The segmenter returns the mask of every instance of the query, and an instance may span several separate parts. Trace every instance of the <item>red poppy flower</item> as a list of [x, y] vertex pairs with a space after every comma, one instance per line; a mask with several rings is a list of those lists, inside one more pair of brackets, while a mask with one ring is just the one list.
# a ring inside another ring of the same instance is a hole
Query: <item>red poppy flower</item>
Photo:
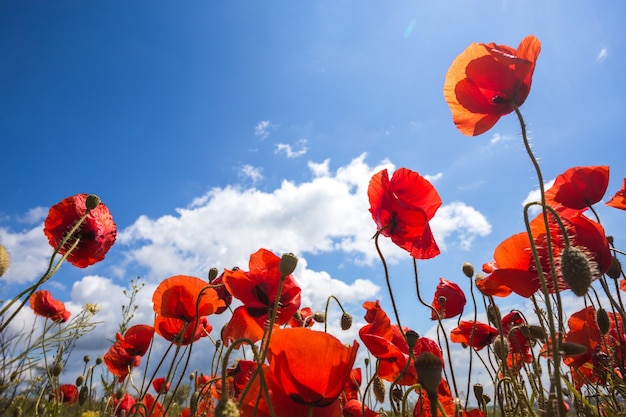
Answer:
[[[432, 305], [442, 319], [451, 318], [460, 315], [463, 311], [466, 301], [465, 295], [459, 286], [455, 283], [440, 277], [439, 285], [436, 288]], [[431, 311], [431, 320], [437, 320], [437, 314], [433, 311]]]
[[[456, 412], [456, 407], [455, 400], [451, 392], [449, 385], [446, 380], [442, 378], [438, 386], [437, 393], [438, 401], [441, 405], [447, 416], [454, 416]], [[426, 391], [423, 388], [418, 391], [420, 395], [413, 411], [413, 417], [428, 417], [432, 416], [431, 405], [427, 397]]]
[[116, 417], [127, 416], [135, 404], [135, 400], [127, 391], [119, 401], [115, 395], [111, 397], [110, 402], [111, 406], [115, 412]]
[[116, 335], [116, 341], [105, 354], [103, 358], [108, 370], [114, 375], [118, 377], [119, 381], [123, 381], [132, 368], [140, 366], [140, 359], [147, 351], [151, 343], [154, 332], [154, 328], [147, 325], [137, 325], [131, 327], [126, 331], [124, 336], [118, 333]]
[[33, 309], [34, 313], [40, 316], [49, 318], [56, 322], [66, 322], [69, 318], [71, 314], [65, 307], [63, 302], [53, 299], [51, 293], [46, 290], [38, 290], [32, 294], [29, 300], [31, 309]]
[[525, 101], [529, 93], [536, 61], [541, 49], [541, 42], [531, 35], [523, 39], [517, 49], [502, 45], [473, 43], [454, 60], [447, 73], [444, 85], [444, 96], [451, 110], [454, 123], [463, 134], [473, 136], [479, 135], [489, 130], [503, 116], [513, 111], [513, 104], [519, 108]]
[[224, 306], [218, 307], [214, 314], [220, 314], [227, 310], [230, 305], [231, 305], [233, 297], [228, 290], [224, 284], [223, 279], [223, 272], [222, 274], [209, 283], [214, 286], [216, 291], [218, 295], [218, 298], [224, 301]]
[[[522, 232], [507, 239], [496, 248], [494, 255], [495, 261], [484, 266], [484, 271], [490, 274], [485, 278], [477, 281], [476, 285], [483, 294], [487, 295], [504, 297], [514, 292], [524, 297], [529, 297], [541, 288], [541, 284], [530, 248], [530, 242], [526, 232]], [[567, 230], [571, 245], [583, 250], [595, 267], [594, 279], [607, 271], [611, 264], [612, 258], [603, 227], [576, 211], [571, 211], [568, 216], [562, 213], [562, 220]], [[546, 235], [542, 213], [531, 222], [531, 229], [541, 262], [542, 269], [546, 278], [551, 275], [546, 239]], [[551, 215], [550, 218], [550, 231], [554, 258], [558, 260], [565, 245], [561, 232]], [[562, 278], [559, 270], [557, 275], [560, 291], [569, 288]], [[550, 292], [554, 292], [555, 288], [551, 279], [547, 279], [547, 284]]]
[[55, 397], [61, 401], [61, 402], [69, 404], [75, 404], [78, 400], [79, 392], [77, 388], [74, 384], [60, 384], [56, 393]]
[[355, 341], [351, 347], [347, 347], [339, 340], [329, 333], [311, 330], [304, 328], [283, 328], [274, 331], [268, 351], [269, 370], [268, 375], [282, 390], [287, 396], [296, 402], [317, 407], [323, 407], [329, 405], [337, 400], [350, 376], [355, 359], [359, 344]]
[[170, 382], [165, 379], [167, 378], [163, 377], [158, 377], [160, 378], [155, 378], [152, 383], [152, 385], [154, 389], [157, 393], [159, 393], [163, 394], [168, 392], [170, 388]]
[[232, 378], [232, 385], [234, 389], [235, 396], [239, 396], [239, 395], [248, 383], [258, 367], [258, 363], [256, 361], [246, 360], [238, 360], [235, 368], [231, 368], [227, 369], [227, 375]]
[[[261, 249], [250, 256], [248, 272], [238, 269], [225, 271], [223, 279], [227, 289], [233, 296], [243, 302], [242, 306], [236, 308], [231, 319], [222, 332], [222, 340], [227, 344], [241, 337], [247, 337], [254, 341], [260, 340], [269, 314], [274, 307], [281, 279], [281, 274], [279, 269], [280, 257], [265, 249]], [[278, 304], [279, 306], [275, 324], [282, 325], [287, 323], [300, 307], [301, 297], [301, 290], [292, 275], [288, 275], [284, 280]]]
[[522, 316], [516, 311], [512, 311], [501, 318], [501, 325], [503, 333], [508, 339], [509, 356], [513, 356], [518, 362], [523, 361], [528, 363], [532, 361], [530, 341], [518, 327], [526, 324], [526, 322]]
[[440, 251], [434, 239], [428, 222], [432, 219], [442, 202], [437, 192], [430, 182], [415, 172], [405, 168], [401, 168], [395, 171], [390, 181], [386, 168], [373, 176], [369, 183], [368, 194], [370, 205], [370, 211], [380, 233], [390, 238], [398, 246], [406, 250], [416, 259], [428, 259], [438, 255]]
[[165, 339], [178, 345], [188, 345], [195, 342], [201, 338], [206, 336], [212, 331], [212, 327], [208, 322], [207, 317], [200, 317], [197, 323], [195, 320], [189, 321], [166, 317], [158, 316], [155, 319], [154, 326], [156, 333]]
[[216, 312], [218, 308], [225, 306], [225, 302], [219, 298], [217, 291], [213, 288], [210, 288], [208, 283], [199, 278], [183, 275], [177, 275], [166, 279], [161, 282], [155, 291], [152, 298], [154, 311], [160, 316], [166, 318], [172, 318], [190, 322], [194, 321], [198, 317], [207, 316]]
[[[115, 241], [117, 232], [116, 226], [108, 209], [105, 204], [99, 203], [95, 208], [91, 210], [72, 238], [58, 252], [63, 255], [78, 237], [80, 241], [75, 249], [68, 255], [67, 259], [72, 265], [83, 268], [103, 260], [106, 254]], [[66, 233], [74, 227], [77, 222], [87, 211], [86, 204], [88, 194], [78, 194], [71, 197], [66, 198], [50, 208], [49, 213], [44, 223], [44, 232], [48, 239], [51, 246], [56, 249], [61, 243], [65, 237]]]
[[480, 350], [492, 343], [498, 335], [498, 330], [495, 328], [481, 322], [467, 321], [460, 321], [459, 326], [453, 329], [450, 334], [450, 341], [463, 344], [475, 348], [476, 350]]
[[596, 318], [596, 312], [594, 307], [590, 306], [570, 315], [568, 322], [568, 326], [569, 330], [564, 337], [567, 342], [575, 343], [586, 347], [586, 352], [575, 356], [569, 356], [564, 358], [564, 363], [569, 366], [572, 373], [575, 386], [579, 388], [585, 383], [602, 382], [598, 380], [603, 378], [605, 374], [604, 369], [599, 369], [594, 364], [594, 357], [599, 358], [601, 353], [605, 354], [602, 344], [602, 334], [598, 326]]
[[568, 208], [578, 210], [583, 210], [601, 200], [605, 193], [608, 186], [609, 178], [609, 166], [588, 166], [570, 168], [563, 173], [556, 177], [555, 181], [552, 187], [545, 192], [546, 200], [549, 204], [553, 202], [559, 203]]
[[624, 178], [622, 188], [613, 196], [611, 198], [605, 205], [624, 210], [626, 210], [626, 178]]
[[[361, 402], [356, 399], [351, 399], [344, 405], [343, 410], [343, 417], [378, 417], [379, 413], [376, 412], [363, 405]], [[362, 411], [365, 410], [365, 413]]]
[[355, 368], [351, 371], [351, 375], [346, 384], [343, 391], [342, 397], [345, 403], [350, 400], [359, 398], [359, 389], [361, 385], [362, 381], [362, 373], [361, 368]]
[[[409, 347], [398, 326], [392, 324], [378, 301], [374, 302], [364, 302], [363, 307], [367, 310], [365, 319], [368, 323], [359, 330], [359, 336], [372, 355], [379, 359], [378, 376], [382, 379], [389, 381], [395, 381], [400, 385], [411, 385], [417, 382], [417, 374], [410, 358], [411, 363], [407, 366], [409, 359]], [[442, 358], [441, 350], [435, 341], [421, 336], [417, 341], [413, 351], [413, 358], [417, 357], [423, 352], [428, 351]], [[404, 375], [397, 379], [403, 371]]]
[[313, 312], [311, 308], [305, 307], [306, 308], [299, 309], [289, 321], [288, 325], [292, 327], [312, 327], [315, 322], [313, 319]]

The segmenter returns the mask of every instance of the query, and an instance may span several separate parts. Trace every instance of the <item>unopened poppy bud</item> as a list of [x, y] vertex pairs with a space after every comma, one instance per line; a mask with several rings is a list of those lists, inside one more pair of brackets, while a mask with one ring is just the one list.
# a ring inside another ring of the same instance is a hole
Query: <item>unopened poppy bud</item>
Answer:
[[0, 277], [4, 275], [9, 268], [10, 264], [10, 258], [8, 252], [4, 246], [0, 244]]
[[427, 393], [430, 400], [431, 396], [437, 397], [438, 389], [441, 380], [443, 363], [441, 359], [431, 352], [426, 351], [422, 353], [416, 358], [414, 363], [418, 378], [418, 382]]
[[610, 326], [610, 322], [609, 317], [605, 309], [601, 307], [597, 310], [596, 315], [596, 320], [599, 328], [602, 334], [605, 335], [609, 332]]
[[420, 337], [418, 333], [412, 330], [410, 330], [405, 333], [406, 340], [408, 345], [409, 351], [413, 351], [414, 348], [419, 338]]
[[375, 397], [378, 402], [383, 403], [385, 399], [385, 387], [383, 382], [377, 375], [374, 377], [373, 384], [373, 392]]
[[545, 330], [542, 326], [536, 325], [528, 325], [531, 338], [544, 342], [547, 338], [547, 334]]
[[369, 366], [370, 361], [369, 358], [365, 358], [364, 361], [364, 363], [366, 367]]
[[464, 262], [462, 266], [462, 270], [465, 275], [469, 278], [472, 278], [474, 275], [474, 267], [471, 263], [467, 262]]
[[230, 397], [225, 399], [221, 399], [217, 404], [214, 411], [213, 415], [216, 417], [239, 417], [240, 413], [238, 408], [234, 401]]
[[490, 396], [486, 394], [483, 395], [483, 400], [484, 404], [488, 404], [491, 400]]
[[198, 408], [198, 404], [200, 396], [200, 394], [198, 391], [194, 391], [191, 397], [190, 402], [190, 412], [191, 416], [196, 415]]
[[498, 306], [494, 305], [495, 304], [490, 304], [487, 309], [487, 317], [490, 324], [498, 326], [496, 325], [501, 322], [501, 314]]
[[394, 387], [391, 391], [391, 397], [395, 402], [400, 403], [404, 400], [403, 399], [404, 394], [401, 388], [397, 387]]
[[99, 197], [96, 195], [92, 194], [87, 196], [85, 204], [87, 210], [92, 210], [96, 208], [100, 203], [101, 201]]
[[208, 273], [208, 282], [210, 283], [217, 278], [219, 272], [217, 268], [213, 267], [212, 269], [211, 267]]
[[622, 273], [622, 267], [620, 262], [616, 255], [613, 255], [612, 258], [610, 266], [606, 273], [610, 278], [614, 279], [618, 279], [621, 277]]
[[279, 266], [279, 270], [282, 276], [285, 277], [293, 273], [297, 266], [298, 258], [292, 253], [286, 253], [281, 256]]
[[89, 395], [89, 391], [87, 386], [82, 386], [79, 391], [78, 402], [80, 406], [84, 405], [84, 404], [87, 400]]
[[591, 265], [587, 257], [578, 247], [568, 246], [562, 251], [560, 264], [561, 268], [561, 272], [563, 279], [574, 293], [575, 294], [580, 297], [586, 294], [591, 284], [593, 275]]
[[90, 361], [90, 357], [89, 355], [85, 355], [83, 358], [83, 360], [85, 363], [89, 363]]
[[75, 384], [78, 388], [79, 387], [83, 384], [84, 380], [84, 377], [81, 375], [79, 375], [76, 379]]
[[100, 356], [99, 355], [96, 359], [95, 364], [98, 365], [102, 364], [103, 360], [104, 359]]
[[341, 324], [341, 329], [345, 331], [346, 330], [350, 329], [352, 325], [352, 316], [346, 312], [344, 312], [341, 317], [341, 321], [340, 326]]
[[125, 391], [123, 388], [121, 388], [117, 390], [115, 396], [116, 394], [116, 399], [120, 400], [121, 399], [124, 397]]
[[473, 387], [474, 394], [477, 401], [482, 402], [483, 394], [483, 388], [482, 384], [479, 383], [475, 383]]
[[583, 345], [578, 344], [570, 342], [562, 342], [559, 349], [563, 356], [576, 356], [585, 353], [588, 349]]
[[56, 377], [57, 376], [59, 376], [63, 370], [63, 365], [60, 363], [58, 362], [54, 364], [51, 369], [51, 374]]
[[325, 323], [326, 319], [326, 317], [324, 313], [322, 312], [317, 312], [313, 314], [313, 320], [316, 322], [321, 323]]
[[493, 342], [493, 349], [495, 356], [501, 360], [501, 361], [505, 361], [507, 357], [509, 351], [508, 340], [498, 335]]

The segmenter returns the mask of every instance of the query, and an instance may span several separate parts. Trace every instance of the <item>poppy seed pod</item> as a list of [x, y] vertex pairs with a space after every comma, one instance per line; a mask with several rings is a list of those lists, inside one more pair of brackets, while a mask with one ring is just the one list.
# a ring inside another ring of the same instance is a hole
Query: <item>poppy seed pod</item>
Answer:
[[464, 262], [462, 266], [462, 270], [465, 275], [469, 278], [472, 278], [474, 275], [474, 267], [471, 263], [467, 262]]
[[574, 293], [575, 294], [580, 297], [586, 294], [591, 284], [593, 275], [591, 265], [586, 255], [577, 247], [568, 246], [562, 251], [561, 258], [561, 272], [563, 279]]
[[373, 392], [375, 397], [378, 402], [383, 403], [385, 399], [385, 387], [383, 381], [377, 376], [375, 376], [373, 382]]
[[287, 276], [293, 273], [297, 266], [298, 258], [292, 253], [286, 253], [282, 255], [280, 260], [279, 267], [280, 274], [283, 276]]
[[613, 279], [617, 279], [621, 277], [622, 273], [622, 268], [621, 264], [616, 255], [612, 256], [611, 264], [609, 268], [606, 273], [609, 277]]
[[433, 396], [436, 398], [441, 379], [443, 363], [441, 358], [430, 352], [427, 351], [420, 354], [415, 360], [415, 367], [418, 377], [418, 382], [426, 391], [429, 397]]
[[609, 332], [610, 328], [610, 322], [609, 317], [605, 309], [601, 307], [597, 310], [596, 315], [596, 320], [599, 328], [602, 334], [605, 335]]
[[100, 204], [101, 200], [97, 195], [91, 194], [92, 195], [88, 195], [85, 202], [85, 206], [87, 210], [92, 210], [94, 209]]
[[352, 325], [352, 317], [349, 313], [344, 312], [341, 317], [341, 321], [340, 325], [342, 330], [349, 330]]
[[4, 246], [0, 244], [0, 277], [4, 275], [9, 268], [10, 264], [10, 258], [8, 252]]
[[405, 337], [408, 345], [409, 351], [413, 350], [419, 338], [420, 337], [418, 333], [412, 330], [410, 330], [405, 333]]

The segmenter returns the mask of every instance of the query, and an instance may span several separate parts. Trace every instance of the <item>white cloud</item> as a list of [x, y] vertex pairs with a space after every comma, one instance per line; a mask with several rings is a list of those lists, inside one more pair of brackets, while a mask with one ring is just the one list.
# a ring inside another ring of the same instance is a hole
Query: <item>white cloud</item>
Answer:
[[29, 210], [25, 215], [18, 218], [19, 222], [28, 224], [33, 225], [37, 224], [43, 221], [48, 214], [49, 208], [43, 207], [36, 207]]
[[600, 62], [604, 61], [608, 56], [608, 49], [604, 47], [604, 48], [601, 49], [596, 59]]
[[239, 174], [240, 178], [250, 179], [253, 184], [263, 179], [262, 168], [251, 166], [253, 165], [246, 164], [240, 169]]
[[482, 213], [471, 207], [461, 202], [454, 202], [442, 206], [437, 212], [435, 216], [430, 223], [435, 238], [442, 251], [447, 248], [447, 239], [453, 234], [457, 236], [458, 243], [462, 249], [469, 250], [474, 239], [478, 236], [485, 236], [491, 233], [491, 226]]
[[507, 141], [512, 139], [512, 136], [508, 135], [502, 135], [498, 133], [494, 133], [490, 141], [491, 144], [495, 144], [501, 141]]
[[[541, 202], [541, 196], [539, 188], [529, 192], [529, 193], [522, 203], [522, 207], [526, 206], [526, 204], [533, 202]], [[539, 205], [535, 205], [529, 208], [528, 212], [530, 217], [537, 215], [541, 211], [541, 207]], [[547, 190], [553, 186], [555, 180], [554, 179], [544, 184], [544, 189]]]
[[268, 120], [265, 120], [258, 123], [255, 128], [254, 131], [255, 136], [258, 136], [262, 140], [266, 139], [270, 134], [270, 130], [271, 126], [272, 126]]
[[9, 270], [2, 278], [3, 281], [16, 284], [22, 284], [36, 280], [45, 272], [49, 258], [52, 253], [52, 249], [49, 244], [43, 232], [43, 224], [36, 227], [19, 232], [13, 232], [0, 227], [0, 243], [3, 244], [9, 253], [11, 260], [11, 264]]
[[277, 154], [284, 153], [287, 157], [291, 159], [299, 157], [305, 155], [309, 149], [306, 147], [307, 139], [301, 139], [296, 143], [295, 148], [288, 144], [277, 144], [274, 153]]
[[424, 178], [429, 181], [429, 182], [434, 183], [441, 179], [443, 177], [443, 173], [440, 172], [434, 175], [427, 175], [429, 174], [424, 175]]

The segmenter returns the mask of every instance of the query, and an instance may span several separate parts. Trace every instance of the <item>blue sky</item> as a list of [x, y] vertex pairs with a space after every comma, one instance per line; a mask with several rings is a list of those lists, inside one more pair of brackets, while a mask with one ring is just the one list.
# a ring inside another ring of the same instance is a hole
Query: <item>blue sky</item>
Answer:
[[[472, 42], [494, 42], [515, 47], [529, 33], [543, 42], [530, 95], [522, 109], [547, 181], [575, 165], [610, 165], [612, 174], [607, 198], [619, 189], [626, 174], [623, 163], [624, 74], [626, 37], [622, 22], [626, 6], [613, 0], [601, 7], [590, 2], [438, 1], [190, 2], [7, 1], [0, 3], [0, 136], [2, 140], [0, 242], [10, 250], [14, 265], [1, 284], [0, 297], [6, 299], [40, 275], [50, 252], [40, 227], [48, 207], [78, 192], [97, 193], [112, 212], [119, 229], [119, 240], [102, 263], [81, 271], [67, 264], [46, 287], [77, 310], [84, 301], [104, 304], [102, 334], [112, 339], [120, 304], [119, 291], [138, 275], [147, 283], [138, 320], [150, 321], [150, 288], [171, 274], [205, 275], [209, 267], [246, 266], [249, 254], [263, 246], [278, 253], [293, 252], [301, 258], [299, 274], [307, 302], [318, 311], [329, 294], [339, 294], [359, 321], [363, 317], [362, 301], [379, 298], [388, 306], [382, 271], [370, 239], [375, 230], [367, 209], [366, 186], [372, 174], [383, 168], [407, 167], [431, 178], [445, 203], [432, 225], [443, 252], [438, 258], [419, 263], [423, 294], [429, 299], [440, 276], [469, 287], [460, 270], [463, 261], [471, 261], [477, 267], [491, 260], [496, 244], [522, 229], [522, 203], [538, 184], [522, 143], [515, 117], [505, 117], [488, 133], [471, 139], [456, 131], [442, 93], [445, 74], [454, 57]], [[428, 312], [416, 303], [409, 257], [386, 244], [403, 324], [425, 334], [431, 327]], [[625, 214], [599, 206], [603, 223], [619, 245]], [[81, 346], [85, 350], [106, 350], [108, 343], [101, 337]]]

